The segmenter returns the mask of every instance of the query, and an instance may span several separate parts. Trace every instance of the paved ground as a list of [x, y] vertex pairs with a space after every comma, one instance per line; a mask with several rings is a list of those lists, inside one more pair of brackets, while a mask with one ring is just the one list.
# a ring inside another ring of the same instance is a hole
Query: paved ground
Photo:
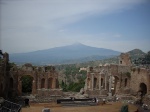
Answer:
[[[28, 107], [22, 108], [22, 112], [42, 112], [42, 109], [45, 108], [50, 108], [50, 112], [119, 112], [119, 111], [121, 108], [123, 104], [120, 102], [116, 102], [118, 103], [108, 103], [104, 105], [91, 106], [77, 107], [64, 107], [60, 105], [53, 103], [46, 103], [36, 104], [38, 103], [34, 104], [31, 104], [30, 107]], [[137, 109], [137, 107], [133, 105], [128, 105], [129, 112], [135, 112]]]

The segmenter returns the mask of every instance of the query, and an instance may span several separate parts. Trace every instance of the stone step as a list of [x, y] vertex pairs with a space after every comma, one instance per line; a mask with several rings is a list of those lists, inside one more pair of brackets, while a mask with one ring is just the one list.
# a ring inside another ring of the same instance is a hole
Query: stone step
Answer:
[[98, 104], [94, 102], [93, 102], [62, 102], [61, 104], [64, 106], [94, 106]]

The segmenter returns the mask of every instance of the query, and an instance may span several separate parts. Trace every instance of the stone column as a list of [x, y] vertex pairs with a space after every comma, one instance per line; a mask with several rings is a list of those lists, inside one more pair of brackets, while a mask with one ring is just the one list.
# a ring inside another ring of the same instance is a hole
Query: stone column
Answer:
[[89, 80], [89, 71], [87, 74], [86, 82], [85, 87], [87, 91], [88, 89], [89, 83], [88, 78]]
[[41, 89], [41, 80], [38, 76], [38, 89]]
[[111, 88], [112, 84], [111, 85], [112, 80], [111, 82], [112, 78], [111, 79], [112, 76], [110, 74], [109, 79], [109, 92], [111, 92]]
[[54, 77], [52, 80], [52, 89], [55, 89], [56, 87], [56, 79]]
[[36, 94], [36, 84], [34, 79], [32, 82], [32, 94]]
[[21, 80], [17, 81], [19, 82], [18, 85], [18, 94], [19, 96], [22, 95], [22, 81]]
[[119, 88], [121, 88], [122, 84], [122, 73], [120, 73], [120, 77], [119, 81], [120, 83]]
[[107, 88], [107, 75], [105, 73], [105, 91]]
[[90, 89], [94, 90], [93, 89], [94, 78], [93, 74], [94, 76], [94, 73], [90, 74], [92, 75], [92, 88]]
[[86, 79], [85, 85], [85, 89], [88, 90], [88, 76]]
[[46, 77], [45, 82], [45, 89], [48, 89], [48, 79]]
[[99, 90], [101, 90], [101, 74], [99, 72]]
[[110, 75], [109, 78], [109, 94], [107, 95], [112, 96], [111, 88], [112, 86], [112, 75]]

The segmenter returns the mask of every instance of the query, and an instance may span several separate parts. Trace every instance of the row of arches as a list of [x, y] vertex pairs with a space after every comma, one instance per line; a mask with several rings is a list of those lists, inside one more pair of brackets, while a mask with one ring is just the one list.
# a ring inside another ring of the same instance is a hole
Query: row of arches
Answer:
[[[96, 78], [98, 77], [93, 77], [93, 78], [92, 80], [89, 76], [87, 79], [87, 89], [93, 89], [91, 90], [96, 89], [104, 89], [105, 83], [104, 79], [105, 80], [102, 76], [101, 79]], [[124, 78], [123, 80], [118, 78], [117, 76], [112, 76], [114, 80], [113, 81], [111, 85], [112, 85], [112, 92], [113, 94], [117, 93], [121, 86], [122, 87], [129, 87], [130, 83], [129, 85], [130, 82], [128, 78]], [[147, 85], [145, 83], [141, 82], [140, 84], [139, 82], [139, 90], [142, 94], [143, 95], [147, 94], [148, 89], [147, 91]], [[119, 81], [122, 80], [121, 82]], [[108, 86], [107, 83], [106, 85]], [[121, 83], [122, 81], [122, 85]]]
[[[93, 83], [93, 89], [98, 89], [99, 85], [98, 87], [98, 79], [96, 78], [94, 78]], [[92, 83], [90, 78], [88, 78], [87, 81], [87, 88], [91, 88]], [[105, 79], [101, 78], [101, 85], [99, 86], [104, 87], [103, 84], [104, 86], [104, 80]]]
[[40, 79], [40, 78], [36, 80], [32, 76], [28, 75], [25, 75], [21, 77], [19, 82], [20, 82], [19, 86], [18, 86], [20, 90], [21, 93], [32, 93], [34, 94], [37, 89], [45, 89], [43, 88], [48, 89], [54, 89], [59, 88], [59, 84], [58, 79], [54, 78], [51, 77], [47, 79], [45, 78]]
[[[53, 83], [54, 79], [53, 78], [49, 78], [47, 84], [47, 89], [49, 89], [53, 88]], [[46, 81], [45, 78], [42, 78], [41, 81], [41, 88], [46, 88], [45, 85]], [[58, 82], [57, 78], [56, 81], [57, 82]], [[56, 85], [57, 87], [57, 84]]]

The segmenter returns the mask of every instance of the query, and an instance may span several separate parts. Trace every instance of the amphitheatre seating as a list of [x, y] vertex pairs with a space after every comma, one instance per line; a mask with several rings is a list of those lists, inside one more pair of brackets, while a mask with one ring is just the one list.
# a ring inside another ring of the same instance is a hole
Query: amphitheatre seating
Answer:
[[57, 104], [62, 104], [64, 106], [84, 106], [88, 105], [91, 106], [97, 105], [97, 103], [98, 103], [96, 98], [91, 98], [81, 99], [77, 99], [73, 97], [72, 97], [68, 99], [57, 99]]
[[5, 112], [20, 112], [21, 110], [21, 105], [15, 103], [5, 100], [4, 99], [4, 103], [3, 101], [1, 108], [0, 107], [0, 111]]

